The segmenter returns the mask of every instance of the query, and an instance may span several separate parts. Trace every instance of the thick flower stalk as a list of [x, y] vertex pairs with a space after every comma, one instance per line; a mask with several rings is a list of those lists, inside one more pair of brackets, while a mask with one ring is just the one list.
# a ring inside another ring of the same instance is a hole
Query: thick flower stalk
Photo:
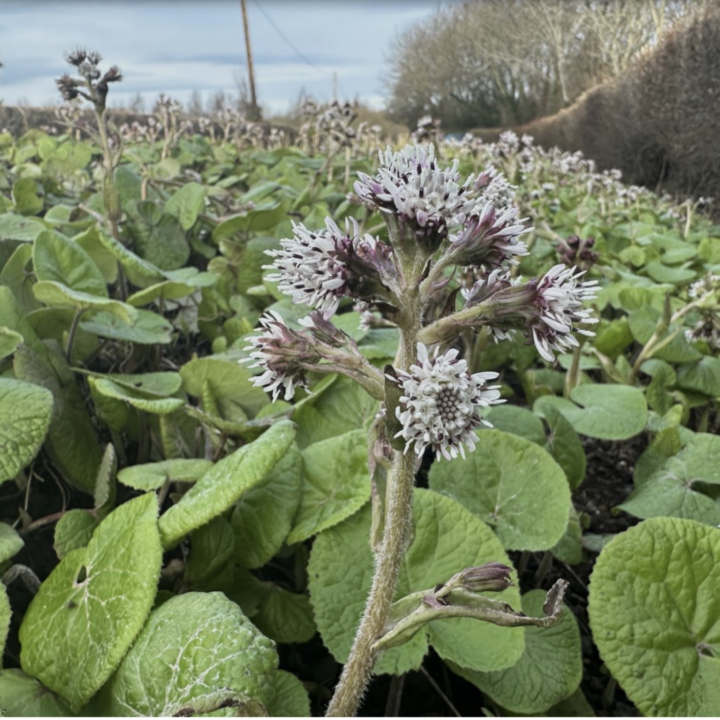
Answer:
[[[432, 451], [438, 459], [452, 460], [473, 451], [489, 407], [502, 402], [496, 372], [472, 372], [456, 347], [462, 330], [489, 327], [496, 341], [507, 340], [514, 332], [523, 332], [547, 361], [577, 344], [576, 333], [593, 334], [583, 327], [595, 321], [582, 303], [594, 297], [594, 283], [581, 280], [582, 272], [558, 264], [543, 276], [524, 283], [509, 272], [529, 250], [522, 238], [529, 230], [511, 203], [514, 189], [494, 168], [462, 179], [457, 162], [441, 168], [431, 145], [413, 145], [395, 153], [389, 148], [380, 154], [380, 168], [374, 176], [360, 173], [354, 189], [361, 203], [381, 212], [387, 223], [389, 243], [361, 233], [353, 220], [347, 223], [344, 233], [330, 218], [318, 232], [295, 223], [293, 237], [282, 240], [280, 250], [268, 251], [273, 259], [268, 278], [297, 303], [315, 309], [296, 331], [288, 327], [279, 315], [270, 312], [261, 322], [262, 332], [250, 342], [252, 367], [260, 370], [254, 382], [278, 397], [292, 398], [297, 387], [308, 388], [310, 373], [331, 372], [349, 375], [383, 403], [373, 427], [368, 456], [373, 459], [379, 437], [389, 470], [384, 497], [373, 503], [373, 548], [376, 553], [376, 571], [353, 646], [327, 713], [343, 716], [355, 714], [379, 653], [383, 647], [401, 564], [411, 535], [414, 476], [425, 451]], [[381, 372], [363, 358], [355, 342], [331, 323], [345, 297], [364, 312], [365, 321], [398, 327], [399, 345], [395, 361]], [[480, 278], [471, 288], [452, 287], [457, 267], [463, 268], [461, 275]], [[460, 289], [466, 305], [453, 312]], [[500, 584], [508, 579], [495, 569]]]

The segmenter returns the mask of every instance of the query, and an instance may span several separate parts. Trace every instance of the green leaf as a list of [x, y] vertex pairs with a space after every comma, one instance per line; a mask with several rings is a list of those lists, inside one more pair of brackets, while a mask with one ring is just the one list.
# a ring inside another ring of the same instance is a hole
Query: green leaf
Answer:
[[208, 383], [223, 419], [230, 420], [236, 419], [238, 409], [243, 413], [239, 421], [244, 421], [247, 416], [254, 417], [260, 409], [270, 402], [268, 395], [261, 388], [253, 386], [250, 374], [237, 361], [214, 357], [196, 358], [185, 364], [180, 371], [186, 393], [202, 398], [204, 385]]
[[[0, 567], [7, 561], [14, 557], [24, 546], [24, 542], [19, 534], [9, 525], [5, 523], [0, 523]], [[0, 658], [2, 656], [0, 652]]]
[[166, 301], [179, 299], [195, 293], [200, 288], [212, 286], [217, 282], [218, 277], [212, 273], [204, 272], [198, 272], [191, 274], [185, 274], [182, 280], [169, 280], [152, 285], [131, 295], [128, 299], [128, 304], [137, 307], [147, 305], [159, 299]]
[[146, 491], [159, 489], [167, 482], [184, 482], [191, 483], [200, 480], [213, 466], [212, 461], [201, 459], [172, 459], [160, 462], [137, 465], [120, 470], [117, 477], [119, 482], [135, 489]]
[[341, 435], [360, 428], [368, 428], [377, 413], [378, 403], [353, 381], [347, 378], [340, 378], [317, 397], [311, 396], [300, 408], [296, 408], [292, 418], [299, 426], [297, 441], [301, 449], [323, 440]]
[[[76, 310], [70, 307], [52, 306], [54, 307], [40, 307], [27, 314], [27, 319], [39, 337], [45, 342], [52, 340], [57, 343], [57, 349], [66, 348], [70, 329], [75, 318]], [[77, 364], [82, 362], [98, 349], [98, 338], [85, 332], [82, 328], [77, 328], [75, 336], [72, 353], [72, 363]]]
[[156, 520], [157, 512], [157, 497], [152, 492], [129, 501], [107, 516], [96, 530], [87, 547], [70, 551], [45, 581], [29, 607], [20, 629], [21, 661], [23, 669], [66, 699], [74, 710], [78, 710], [106, 681], [117, 667], [145, 623], [155, 596], [162, 558], [162, 553]]
[[102, 457], [102, 452], [95, 429], [88, 413], [87, 404], [64, 359], [56, 354], [48, 354], [48, 361], [37, 355], [28, 346], [21, 346], [14, 355], [14, 372], [18, 378], [49, 389], [53, 398], [53, 412], [45, 448], [53, 461], [66, 479], [74, 486], [90, 494], [94, 492], [97, 473]]
[[118, 275], [118, 263], [115, 257], [107, 249], [102, 243], [100, 239], [100, 232], [96, 226], [92, 226], [84, 232], [73, 237], [73, 242], [83, 249], [90, 257], [101, 272], [106, 283], [112, 283], [116, 282]]
[[544, 447], [553, 457], [563, 470], [571, 489], [575, 489], [584, 481], [586, 469], [586, 455], [580, 439], [570, 423], [555, 407], [548, 405], [544, 410], [545, 420], [548, 425], [550, 432]]
[[167, 202], [165, 206], [165, 212], [170, 215], [178, 219], [183, 230], [187, 231], [194, 225], [200, 212], [203, 210], [205, 203], [205, 187], [195, 182], [189, 182], [177, 190]]
[[144, 259], [162, 270], [174, 270], [183, 266], [189, 258], [190, 250], [184, 231], [177, 219], [171, 215], [163, 212], [162, 208], [150, 200], [132, 202], [128, 207], [128, 215], [132, 222], [129, 226], [138, 254]]
[[302, 456], [294, 443], [263, 480], [253, 488], [242, 495], [233, 512], [231, 520], [236, 542], [235, 560], [243, 568], [258, 568], [265, 564], [280, 550], [292, 527], [292, 523], [299, 506], [303, 484], [303, 471]]
[[264, 268], [271, 260], [266, 253], [267, 250], [279, 249], [280, 245], [278, 238], [256, 237], [243, 244], [239, 248], [235, 244], [228, 246], [225, 242], [221, 243], [221, 250], [232, 248], [233, 265], [237, 266], [237, 288], [240, 293], [246, 293], [249, 288], [262, 285], [265, 272]]
[[103, 518], [114, 505], [116, 493], [117, 455], [115, 448], [112, 443], [108, 443], [104, 451], [102, 460], [99, 466], [93, 495], [94, 499], [94, 508], [99, 517]]
[[0, 327], [0, 360], [10, 356], [23, 341], [22, 336], [18, 333], [5, 327]]
[[377, 329], [371, 329], [359, 344], [359, 350], [364, 357], [369, 360], [374, 360], [385, 359], [392, 361], [396, 354], [399, 342], [399, 331], [395, 328], [379, 328]]
[[295, 426], [290, 421], [282, 421], [275, 424], [258, 439], [216, 463], [179, 501], [161, 516], [159, 524], [163, 545], [166, 549], [174, 547], [186, 534], [208, 522], [228, 509], [246, 492], [258, 484], [271, 470], [288, 449], [295, 435]]
[[74, 509], [65, 513], [55, 526], [54, 541], [53, 545], [58, 558], [62, 560], [70, 551], [86, 547], [99, 523], [98, 519], [92, 513], [79, 509]]
[[[0, 284], [12, 290], [18, 305], [28, 312], [40, 307], [40, 303], [35, 299], [32, 288], [36, 280], [33, 270], [32, 263], [33, 248], [32, 244], [19, 244], [10, 256], [0, 272]], [[0, 266], [3, 261], [0, 257]]]
[[142, 179], [128, 166], [123, 165], [115, 169], [114, 176], [114, 181], [120, 197], [121, 204], [124, 205], [133, 201], [141, 199], [142, 193]]
[[38, 235], [46, 229], [45, 224], [36, 218], [22, 216], [10, 213], [0, 214], [0, 241], [8, 241], [33, 242]]
[[677, 372], [677, 383], [679, 387], [685, 390], [689, 390], [699, 392], [712, 398], [716, 398], [720, 397], [720, 358], [709, 356], [704, 356], [699, 362], [691, 365], [682, 365]]
[[720, 679], [720, 607], [717, 590], [720, 585], [720, 535], [717, 529], [689, 520], [670, 518], [655, 518], [644, 522], [617, 536], [602, 551], [591, 576], [589, 602], [589, 616], [593, 636], [605, 664], [640, 712], [647, 716], [714, 716], [718, 709], [718, 686]]
[[0, 715], [11, 717], [71, 717], [73, 714], [62, 699], [58, 697], [34, 678], [30, 677], [18, 669], [0, 670]]
[[577, 564], [581, 562], [583, 558], [582, 547], [583, 534], [580, 519], [574, 507], [571, 504], [569, 515], [568, 524], [564, 535], [550, 551], [554, 556], [562, 562], [570, 564]]
[[636, 488], [619, 508], [642, 519], [653, 517], [664, 516], [687, 518], [707, 523], [716, 527], [720, 524], [720, 507], [715, 500], [702, 492], [704, 485], [720, 485], [720, 436], [708, 434], [696, 434], [688, 444], [676, 454], [666, 458], [646, 475], [635, 474]]
[[99, 230], [98, 238], [105, 248], [125, 269], [131, 282], [139, 287], [146, 287], [166, 279], [164, 273], [156, 266], [132, 252], [111, 236]]
[[645, 270], [650, 277], [658, 283], [670, 283], [679, 285], [688, 282], [696, 277], [696, 272], [688, 267], [688, 262], [678, 267], [669, 267], [658, 261], [651, 261], [645, 266]]
[[147, 397], [156, 397], [161, 398], [175, 395], [180, 389], [182, 385], [182, 380], [179, 374], [175, 372], [153, 372], [137, 374], [95, 373], [88, 371], [88, 375], [101, 379], [105, 379], [120, 387], [140, 393]]
[[[500, 541], [506, 549], [535, 551], [549, 549], [559, 541], [566, 529], [570, 504], [569, 487], [563, 471], [547, 452], [528, 440], [496, 430], [484, 430], [478, 433], [478, 443], [474, 452], [449, 462], [435, 462], [430, 469], [430, 488], [455, 499], [479, 518], [494, 528]], [[542, 503], [537, 502], [538, 497], [542, 497]]]
[[492, 407], [486, 418], [495, 429], [522, 437], [543, 447], [547, 443], [542, 421], [528, 409], [514, 405], [503, 404]]
[[[574, 693], [577, 689], [581, 680], [583, 670], [579, 628], [572, 612], [565, 606], [562, 618], [558, 624], [548, 628], [529, 626], [525, 628], [525, 650], [519, 661], [508, 669], [486, 673], [472, 672], [456, 666], [451, 666], [454, 671], [477, 686], [480, 690], [505, 709], [523, 715], [542, 713]], [[522, 611], [529, 616], [542, 616], [545, 591], [534, 590], [522, 596]]]
[[545, 406], [551, 405], [561, 412], [579, 434], [606, 440], [624, 440], [639, 434], [644, 429], [647, 422], [647, 407], [644, 395], [641, 390], [630, 386], [606, 384], [583, 384], [573, 389], [571, 397], [574, 402], [551, 396], [544, 396], [538, 399], [533, 408], [536, 413], [543, 415]]
[[295, 675], [279, 669], [273, 679], [273, 695], [266, 707], [270, 717], [311, 717], [309, 697], [301, 681]]
[[157, 415], [166, 415], [174, 412], [184, 407], [185, 401], [179, 398], [173, 398], [153, 396], [141, 390], [132, 389], [128, 387], [114, 382], [106, 378], [89, 377], [89, 382], [93, 391], [105, 397], [123, 402], [141, 411]]
[[[682, 329], [675, 326], [671, 326], [665, 336], [675, 333], [673, 339], [660, 350], [654, 353], [654, 357], [673, 363], [685, 363], [699, 360], [702, 356], [687, 340]], [[638, 343], [645, 345], [654, 333], [662, 313], [660, 309], [648, 306], [641, 306], [640, 308], [630, 313], [628, 317], [630, 328]]]
[[668, 391], [677, 383], [677, 376], [673, 367], [665, 361], [655, 358], [642, 362], [641, 368], [642, 372], [653, 377], [646, 389], [646, 396], [649, 407], [659, 413], [664, 414], [673, 406], [674, 400]]
[[33, 178], [27, 177], [22, 177], [14, 182], [12, 190], [12, 197], [16, 212], [26, 216], [38, 215], [42, 210], [44, 206], [44, 201], [38, 194], [36, 182]]
[[[315, 540], [308, 569], [310, 593], [316, 621], [324, 643], [339, 662], [347, 661], [360, 617], [363, 611], [372, 580], [374, 560], [370, 545], [371, 512], [368, 506], [343, 523], [320, 534]], [[414, 538], [402, 565], [396, 598], [432, 587], [465, 568], [491, 562], [510, 563], [501, 545], [490, 529], [456, 501], [428, 490], [416, 490], [414, 494]], [[436, 621], [418, 633], [405, 645], [383, 652], [374, 672], [399, 674], [419, 667], [426, 652], [428, 639], [442, 658], [481, 672], [511, 667], [521, 657], [524, 641], [523, 628], [507, 628], [465, 618]], [[520, 606], [518, 590], [514, 586], [494, 596], [516, 608]]]
[[[4, 584], [0, 582], [0, 672], [2, 668], [2, 658], [4, 653], [10, 626], [12, 612], [6, 588]], [[2, 712], [1, 698], [0, 700], [0, 712]]]
[[369, 500], [371, 488], [367, 460], [367, 433], [361, 429], [343, 435], [327, 439], [309, 446], [302, 452], [302, 463], [304, 470], [302, 494], [293, 528], [287, 539], [288, 545], [301, 542], [349, 517]]
[[92, 318], [81, 321], [80, 328], [86, 332], [107, 338], [124, 341], [150, 345], [159, 344], [169, 344], [172, 340], [172, 325], [162, 316], [146, 310], [134, 309], [135, 318], [128, 323], [120, 316], [106, 312], [97, 312]]
[[73, 306], [76, 310], [99, 310], [115, 315], [123, 322], [130, 324], [137, 318], [137, 310], [126, 303], [72, 289], [55, 281], [39, 281], [33, 286], [33, 291], [36, 298], [47, 305]]
[[273, 696], [273, 682], [278, 662], [274, 643], [262, 635], [243, 614], [239, 607], [219, 592], [205, 593], [189, 592], [170, 599], [153, 612], [138, 639], [103, 692], [105, 714], [112, 716], [136, 716], [171, 717], [179, 714], [185, 708], [201, 708], [204, 702], [221, 691], [229, 691], [240, 699], [250, 699], [265, 703]]
[[0, 483], [13, 478], [36, 456], [42, 445], [48, 432], [53, 411], [53, 395], [45, 389], [29, 383], [6, 378], [0, 378]]
[[230, 523], [223, 517], [218, 516], [205, 525], [192, 532], [190, 536], [191, 553], [185, 569], [185, 580], [192, 587], [199, 588], [210, 581], [223, 570], [234, 554], [235, 548], [235, 537]]
[[0, 285], [0, 325], [21, 335], [26, 345], [30, 347], [36, 352], [43, 354], [46, 352], [46, 348], [31, 325], [26, 316], [26, 312], [19, 304], [16, 300], [11, 289]]
[[315, 634], [316, 628], [308, 595], [291, 592], [275, 583], [260, 581], [247, 570], [238, 570], [235, 577], [232, 598], [239, 603], [245, 613], [265, 635], [280, 643], [301, 643], [309, 641]]
[[241, 231], [263, 232], [272, 229], [287, 217], [287, 206], [283, 203], [272, 202], [256, 206], [255, 208], [246, 212], [228, 217], [217, 225], [213, 232], [213, 240], [217, 242], [230, 237]]
[[633, 335], [629, 327], [627, 317], [623, 316], [610, 322], [601, 320], [596, 336], [593, 342], [593, 347], [603, 354], [614, 360], [617, 356], [633, 342]]
[[33, 260], [35, 272], [38, 280], [56, 282], [73, 290], [105, 298], [109, 297], [104, 277], [89, 255], [77, 243], [51, 231], [47, 231], [40, 234], [33, 245]]

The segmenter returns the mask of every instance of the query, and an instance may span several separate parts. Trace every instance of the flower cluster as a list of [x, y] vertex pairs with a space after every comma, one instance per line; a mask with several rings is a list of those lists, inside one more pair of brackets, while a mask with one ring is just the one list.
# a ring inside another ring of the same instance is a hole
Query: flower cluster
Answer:
[[372, 208], [377, 208], [386, 213], [396, 214], [400, 220], [411, 224], [418, 235], [434, 236], [440, 240], [447, 236], [448, 229], [462, 225], [474, 208], [477, 192], [474, 187], [474, 177], [470, 176], [465, 182], [461, 184], [457, 159], [450, 168], [441, 169], [435, 158], [434, 145], [411, 145], [396, 153], [389, 148], [380, 154], [381, 166], [377, 175], [373, 177], [363, 173], [358, 173], [359, 179], [354, 186], [355, 191], [363, 203]]
[[440, 356], [437, 347], [432, 357], [424, 344], [417, 345], [418, 363], [411, 366], [409, 371], [397, 371], [397, 379], [389, 375], [390, 380], [398, 382], [403, 393], [395, 413], [403, 428], [396, 434], [406, 441], [405, 453], [412, 447], [416, 455], [420, 455], [430, 446], [439, 458], [444, 457], [449, 460], [460, 455], [465, 458], [465, 448], [472, 452], [477, 440], [476, 429], [484, 425], [492, 427], [482, 416], [483, 410], [491, 405], [501, 403], [498, 386], [487, 386], [487, 381], [497, 379], [497, 373], [491, 372], [470, 374], [465, 360], [458, 359], [458, 351], [453, 349]]
[[542, 277], [539, 282], [533, 281], [527, 284], [536, 287], [532, 307], [535, 311], [535, 316], [530, 324], [530, 331], [536, 347], [541, 356], [550, 362], [554, 361], [553, 351], [566, 352], [579, 344], [574, 333], [592, 337], [594, 333], [577, 325], [598, 323], [598, 319], [591, 316], [591, 311], [583, 307], [583, 302], [596, 298], [597, 281], [578, 281], [585, 273], [574, 267], [568, 268], [560, 264], [555, 266]]
[[[382, 277], [392, 275], [393, 271], [390, 247], [369, 235], [360, 236], [357, 224], [354, 220], [348, 221], [345, 233], [328, 217], [325, 230], [312, 232], [300, 223], [293, 223], [294, 237], [281, 240], [281, 249], [266, 252], [275, 258], [273, 264], [265, 267], [279, 271], [267, 276], [268, 280], [279, 283], [279, 289], [290, 296], [296, 304], [305, 304], [323, 311], [330, 317], [336, 312], [341, 298], [346, 295], [362, 296], [366, 294], [373, 296], [383, 282]], [[378, 277], [378, 283], [372, 282], [374, 276]]]
[[260, 368], [265, 371], [253, 379], [254, 386], [264, 388], [276, 401], [281, 393], [286, 400], [292, 399], [297, 387], [306, 388], [308, 383], [305, 371], [298, 359], [308, 356], [308, 340], [301, 334], [288, 328], [283, 319], [277, 312], [267, 311], [260, 321], [263, 332], [249, 340], [250, 344], [246, 349], [249, 353], [249, 358], [244, 358], [241, 362], [256, 361], [249, 368]]
[[449, 236], [454, 261], [460, 265], [489, 265], [496, 267], [508, 262], [515, 262], [515, 256], [527, 255], [527, 246], [518, 238], [531, 230], [523, 225], [524, 220], [517, 219], [518, 209], [513, 207], [506, 208], [499, 213], [492, 204], [487, 203], [478, 214], [471, 215], [460, 232]]
[[505, 176], [494, 167], [490, 167], [481, 173], [475, 182], [476, 188], [481, 189], [481, 202], [492, 205], [497, 208], [506, 208], [512, 204], [516, 196], [517, 188], [509, 182]]
[[488, 277], [478, 281], [468, 290], [463, 291], [467, 308], [485, 304], [490, 315], [487, 322], [496, 340], [506, 340], [514, 329], [521, 330], [535, 345], [542, 358], [550, 362], [555, 360], [554, 352], [564, 353], [579, 345], [576, 334], [592, 337], [595, 333], [580, 326], [598, 322], [582, 304], [595, 298], [597, 281], [580, 281], [585, 272], [575, 267], [567, 268], [562, 264], [557, 264], [541, 277], [522, 283], [519, 278], [512, 279], [498, 267]]
[[[455, 348], [441, 354], [437, 343], [454, 342], [461, 328], [488, 327], [496, 341], [509, 339], [514, 332], [523, 332], [545, 360], [554, 361], [554, 352], [564, 352], [579, 345], [576, 334], [593, 335], [584, 326], [596, 322], [582, 303], [594, 298], [595, 283], [582, 280], [583, 270], [559, 264], [538, 278], [523, 282], [510, 271], [528, 250], [522, 236], [530, 231], [512, 203], [514, 188], [494, 168], [462, 180], [456, 162], [444, 169], [437, 165], [433, 145], [411, 145], [398, 152], [382, 151], [380, 169], [374, 177], [360, 173], [354, 189], [362, 202], [383, 212], [388, 222], [391, 244], [361, 233], [355, 220], [348, 220], [344, 232], [329, 218], [323, 230], [313, 231], [300, 224], [293, 224], [293, 237], [281, 240], [281, 248], [267, 253], [274, 258], [269, 278], [296, 302], [317, 310], [301, 323], [306, 329], [298, 333], [287, 328], [278, 316], [267, 316], [262, 323], [265, 332], [253, 341], [255, 365], [266, 371], [254, 381], [274, 393], [291, 397], [295, 387], [306, 385], [305, 372], [321, 363], [355, 378], [381, 398], [385, 392], [379, 371], [368, 364], [349, 338], [330, 322], [344, 296], [353, 299], [367, 323], [399, 323], [420, 313], [420, 325], [428, 319], [424, 312], [451, 281], [451, 267], [463, 267], [461, 278], [480, 278], [470, 287], [461, 288], [466, 307], [456, 313], [448, 311], [455, 296], [437, 300], [446, 307], [437, 321], [420, 330], [420, 337], [436, 345], [433, 355], [422, 342], [417, 345], [417, 362], [385, 373], [402, 391], [396, 399], [386, 396], [389, 412], [394, 410], [394, 432], [417, 457], [430, 447], [438, 457], [452, 459], [474, 449], [478, 428], [489, 424], [483, 417], [488, 406], [501, 402], [498, 386], [487, 385], [498, 373], [472, 373]], [[516, 141], [505, 136], [502, 141], [503, 155], [526, 151], [532, 140]], [[592, 244], [571, 238], [566, 247], [580, 257]], [[415, 248], [423, 262], [418, 262], [411, 249]], [[380, 312], [380, 321], [369, 311]]]
[[597, 252], [593, 250], [595, 243], [594, 237], [581, 238], [577, 235], [573, 235], [560, 242], [558, 248], [558, 253], [561, 261], [566, 265], [575, 264], [581, 265], [585, 269], [591, 267], [597, 260], [599, 256]]
[[278, 282], [280, 291], [290, 296], [295, 303], [307, 305], [334, 314], [345, 291], [349, 273], [347, 266], [338, 258], [338, 246], [346, 236], [342, 232], [329, 217], [326, 221], [326, 229], [313, 232], [300, 223], [293, 223], [294, 238], [281, 240], [281, 249], [266, 252], [275, 258], [273, 264], [265, 268], [279, 271], [266, 277], [272, 282]]
[[118, 66], [112, 66], [104, 75], [98, 66], [102, 59], [99, 53], [78, 49], [66, 55], [66, 61], [77, 69], [80, 78], [74, 78], [67, 74], [63, 75], [55, 81], [64, 100], [71, 101], [81, 97], [93, 102], [98, 112], [104, 111], [110, 83], [122, 81], [122, 74]]

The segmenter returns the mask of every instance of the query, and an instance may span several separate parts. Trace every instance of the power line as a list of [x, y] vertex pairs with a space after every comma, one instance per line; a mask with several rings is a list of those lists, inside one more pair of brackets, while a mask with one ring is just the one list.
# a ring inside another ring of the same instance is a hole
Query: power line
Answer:
[[254, 0], [254, 4], [287, 45], [302, 60], [308, 65], [318, 72], [322, 72], [319, 68], [302, 53], [292, 42], [277, 25], [267, 13], [257, 0]]

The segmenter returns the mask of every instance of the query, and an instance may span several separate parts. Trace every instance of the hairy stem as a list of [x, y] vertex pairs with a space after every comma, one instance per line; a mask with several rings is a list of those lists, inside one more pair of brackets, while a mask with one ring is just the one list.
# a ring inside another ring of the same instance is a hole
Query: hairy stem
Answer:
[[377, 558], [377, 564], [372, 586], [349, 659], [344, 669], [327, 712], [327, 716], [354, 716], [366, 689], [378, 653], [372, 647], [383, 633], [395, 592], [412, 516], [412, 498], [415, 458], [413, 453], [403, 454], [396, 451], [388, 489], [388, 504], [384, 537]]

